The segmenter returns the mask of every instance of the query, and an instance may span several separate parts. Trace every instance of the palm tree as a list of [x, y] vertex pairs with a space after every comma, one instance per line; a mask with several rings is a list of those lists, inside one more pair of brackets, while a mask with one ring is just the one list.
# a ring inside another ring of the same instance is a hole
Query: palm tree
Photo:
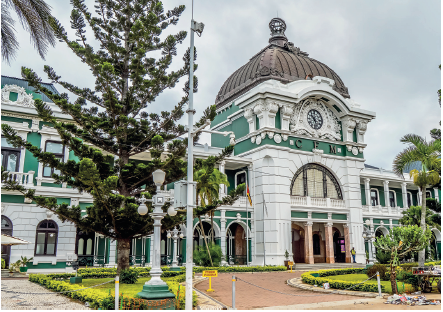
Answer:
[[[420, 226], [421, 218], [422, 217], [421, 212], [422, 208], [419, 206], [412, 206], [407, 210], [402, 212], [403, 216], [399, 221], [401, 225], [415, 225]], [[425, 223], [431, 227], [436, 228], [440, 231], [441, 231], [441, 224], [436, 220], [435, 216], [439, 216], [431, 210], [432, 209], [426, 208], [426, 216]]]
[[2, 0], [1, 5], [1, 13], [2, 17], [1, 22], [1, 41], [2, 59], [8, 63], [15, 58], [19, 45], [15, 34], [14, 21], [10, 14], [10, 10], [13, 9], [16, 13], [23, 28], [30, 33], [30, 38], [32, 43], [39, 53], [40, 57], [44, 59], [46, 53], [49, 45], [55, 46], [56, 40], [51, 26], [50, 26], [52, 17], [50, 13], [51, 7], [42, 0]]
[[[441, 168], [441, 140], [434, 140], [427, 143], [426, 139], [414, 134], [408, 134], [401, 138], [402, 143], [408, 144], [408, 147], [398, 154], [395, 158], [393, 164], [393, 170], [399, 175], [403, 177], [403, 172], [410, 171], [410, 176], [413, 180], [414, 184], [422, 191], [422, 201], [420, 224], [420, 226], [424, 232], [426, 229], [426, 187], [437, 183], [441, 180], [438, 172]], [[419, 251], [419, 266], [423, 266], [425, 261], [425, 250]], [[415, 169], [410, 170], [415, 164], [420, 164], [420, 170]]]

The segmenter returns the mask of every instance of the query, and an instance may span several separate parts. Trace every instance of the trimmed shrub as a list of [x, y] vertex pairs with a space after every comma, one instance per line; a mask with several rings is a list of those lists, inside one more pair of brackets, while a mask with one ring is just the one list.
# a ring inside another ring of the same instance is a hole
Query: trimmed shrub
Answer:
[[120, 275], [120, 280], [122, 284], [134, 284], [137, 282], [139, 274], [140, 273], [133, 269], [128, 268], [130, 269], [127, 269], [121, 270]]
[[1, 258], [1, 269], [5, 269], [5, 265], [6, 267], [5, 263], [5, 259]]
[[[380, 276], [381, 279], [387, 281], [385, 280], [389, 280], [390, 274], [388, 269], [387, 266], [380, 264], [375, 264], [368, 268], [366, 273], [368, 277], [372, 277], [374, 275], [378, 272], [379, 272]], [[387, 275], [387, 279], [386, 277]]]
[[207, 267], [211, 266], [211, 261], [210, 261], [212, 258], [212, 263], [214, 267], [219, 267], [222, 259], [222, 251], [220, 246], [215, 244], [208, 244], [208, 248], [211, 256], [211, 259], [209, 258], [208, 251], [205, 246], [200, 246], [194, 251], [193, 256], [194, 263], [200, 266], [204, 266]]
[[[326, 270], [312, 271], [304, 273], [301, 276], [303, 282], [308, 284], [315, 285], [321, 285], [324, 283], [329, 283], [330, 287], [336, 289], [348, 289], [360, 291], [371, 292], [378, 292], [378, 287], [377, 283], [371, 283], [367, 282], [361, 283], [362, 282], [342, 281], [328, 278], [323, 276], [341, 275], [348, 274], [354, 274], [348, 270], [363, 270], [361, 269], [338, 269], [336, 270]], [[384, 285], [381, 285], [382, 292], [385, 292], [385, 288]], [[318, 273], [320, 277], [315, 277], [311, 274]], [[358, 271], [354, 273], [362, 273], [362, 271], [358, 272]], [[333, 271], [335, 272], [328, 272]]]

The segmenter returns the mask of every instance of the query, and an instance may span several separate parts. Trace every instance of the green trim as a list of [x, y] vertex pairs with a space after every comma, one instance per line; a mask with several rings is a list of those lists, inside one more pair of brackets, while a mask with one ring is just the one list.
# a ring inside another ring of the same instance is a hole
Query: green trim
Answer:
[[332, 214], [332, 219], [335, 220], [347, 220], [347, 215], [345, 214]]
[[361, 195], [362, 205], [367, 205], [366, 202], [366, 194], [365, 187], [362, 183], [361, 185]]
[[399, 224], [399, 220], [392, 220], [392, 224]]
[[1, 120], [3, 121], [7, 121], [20, 123], [27, 122], [29, 129], [32, 125], [32, 121], [31, 119], [19, 118], [17, 117], [1, 116]]
[[328, 214], [326, 213], [312, 213], [312, 218], [315, 219], [328, 219]]
[[20, 195], [13, 195], [1, 194], [1, 202], [12, 203], [24, 203], [24, 196]]
[[43, 182], [42, 181], [41, 186], [50, 187], [58, 188], [62, 188], [62, 184], [48, 183]]
[[291, 218], [308, 218], [308, 214], [307, 212], [291, 211]]
[[[26, 150], [25, 153], [24, 167], [23, 172], [35, 171], [34, 178], [34, 185], [36, 185], [36, 178], [38, 177], [39, 169], [38, 171], [39, 164], [38, 160], [33, 155], [30, 151]], [[37, 148], [40, 148], [41, 140], [41, 136], [39, 133], [35, 132], [33, 133], [28, 133], [27, 137], [27, 141]]]
[[[66, 268], [66, 262], [58, 262], [54, 265], [51, 264], [53, 263], [39, 263], [36, 265], [35, 265], [28, 263], [27, 267], [29, 268], [27, 269], [51, 269]], [[38, 258], [37, 256], [36, 258]]]

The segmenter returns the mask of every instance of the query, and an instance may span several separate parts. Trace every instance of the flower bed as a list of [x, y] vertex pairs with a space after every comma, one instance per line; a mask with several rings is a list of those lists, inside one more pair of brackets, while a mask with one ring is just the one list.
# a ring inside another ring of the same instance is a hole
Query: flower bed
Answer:
[[[114, 287], [114, 283], [110, 282], [110, 289], [101, 289], [92, 288], [64, 294], [65, 295], [84, 302], [88, 302], [92, 308], [113, 309], [115, 300], [115, 296], [109, 290]], [[86, 288], [77, 284], [71, 284], [65, 281], [55, 280], [60, 277], [61, 274], [52, 274], [48, 275], [40, 274], [30, 274], [29, 279], [32, 282], [37, 283], [47, 288], [57, 292], [74, 290]], [[180, 287], [180, 293], [178, 293], [179, 283], [184, 282], [186, 275], [182, 274], [174, 277], [164, 278], [163, 279], [167, 284], [170, 291], [176, 295], [176, 300], [179, 296], [180, 300], [179, 303], [180, 309], [184, 309], [185, 305], [185, 287]], [[136, 308], [143, 309], [151, 309], [159, 303], [155, 301], [143, 300], [136, 299], [135, 296], [123, 296], [122, 299], [123, 309], [132, 309]], [[195, 293], [193, 295], [193, 303], [195, 307], [197, 303], [197, 297]]]
[[[310, 271], [302, 274], [301, 277], [303, 282], [308, 284], [321, 286], [325, 283], [329, 283], [330, 288], [339, 289], [348, 289], [367, 292], [378, 292], [378, 285], [373, 283], [367, 282], [362, 283], [358, 281], [354, 282], [352, 281], [331, 279], [326, 276], [332, 276], [350, 274], [358, 274], [365, 273], [365, 269], [338, 269], [328, 270]], [[385, 293], [385, 287], [381, 284], [381, 291]], [[312, 274], [318, 274], [318, 277], [316, 277]], [[352, 286], [356, 286], [352, 288]]]

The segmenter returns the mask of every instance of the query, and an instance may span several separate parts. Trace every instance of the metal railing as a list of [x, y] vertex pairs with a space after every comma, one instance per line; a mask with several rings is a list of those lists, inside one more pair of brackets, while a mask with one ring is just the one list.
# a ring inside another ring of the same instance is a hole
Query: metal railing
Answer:
[[229, 264], [234, 265], [244, 265], [248, 264], [246, 262], [247, 258], [246, 255], [228, 255], [229, 263]]
[[79, 266], [104, 266], [105, 264], [105, 256], [89, 255], [78, 255], [78, 262]]
[[130, 255], [130, 264], [131, 266], [136, 264], [140, 264], [143, 268], [145, 266], [146, 260], [146, 256], [144, 255]]

